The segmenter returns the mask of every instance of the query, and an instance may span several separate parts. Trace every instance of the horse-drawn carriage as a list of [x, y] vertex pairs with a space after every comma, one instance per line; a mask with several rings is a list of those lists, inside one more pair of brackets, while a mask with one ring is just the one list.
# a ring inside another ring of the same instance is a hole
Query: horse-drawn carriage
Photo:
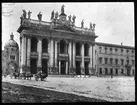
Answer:
[[[30, 73], [32, 72], [26, 72], [22, 73], [16, 72], [12, 72], [14, 73], [11, 73], [10, 77], [11, 75], [11, 79], [13, 76], [16, 80], [18, 78], [19, 79], [23, 79], [23, 77], [25, 81], [26, 79], [29, 80], [30, 78], [30, 81], [33, 76], [34, 75]], [[45, 81], [43, 80], [47, 77], [47, 73], [42, 73], [42, 71], [38, 71], [35, 75], [35, 79], [37, 82], [40, 78], [41, 81]]]

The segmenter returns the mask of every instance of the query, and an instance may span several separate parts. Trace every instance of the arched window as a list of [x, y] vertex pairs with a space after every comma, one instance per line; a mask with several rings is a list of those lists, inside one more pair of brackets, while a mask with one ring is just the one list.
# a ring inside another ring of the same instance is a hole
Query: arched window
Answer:
[[42, 53], [48, 53], [48, 40], [44, 38], [42, 41]]
[[115, 63], [117, 66], [118, 62], [118, 59], [115, 59]]
[[113, 58], [110, 58], [110, 64], [113, 64]]
[[84, 56], [89, 56], [89, 46], [86, 42], [84, 45]]
[[37, 52], [37, 43], [38, 41], [36, 37], [32, 37], [31, 40], [31, 52]]
[[76, 45], [76, 56], [81, 56], [81, 46], [80, 42], [77, 42]]

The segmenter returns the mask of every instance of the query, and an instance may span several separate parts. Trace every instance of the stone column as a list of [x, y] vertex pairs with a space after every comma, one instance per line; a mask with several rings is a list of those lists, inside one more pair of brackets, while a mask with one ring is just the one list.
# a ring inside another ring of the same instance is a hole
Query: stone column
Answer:
[[61, 74], [61, 61], [59, 61], [59, 74]]
[[37, 66], [40, 71], [42, 68], [42, 39], [40, 38], [38, 38], [37, 48], [38, 56]]
[[92, 58], [93, 60], [92, 55], [92, 45], [90, 45], [89, 53], [90, 59], [89, 70], [89, 74], [92, 74]]
[[51, 67], [53, 67], [53, 57], [54, 51], [53, 53], [54, 49], [52, 48], [54, 48], [53, 43], [53, 39], [51, 39], [51, 43], [50, 50], [50, 55], [51, 59], [50, 57]]
[[[26, 58], [26, 52], [27, 54], [26, 49], [26, 37], [24, 35], [22, 38], [22, 48], [21, 57], [22, 55], [21, 60], [21, 66], [24, 66], [22, 65], [26, 66], [26, 62], [25, 64]], [[22, 69], [24, 68], [20, 67], [22, 68], [21, 73], [25, 72], [26, 71]]]
[[66, 60], [66, 73], [68, 76], [68, 62]]
[[28, 40], [27, 45], [28, 43], [27, 48], [27, 66], [30, 67], [30, 56], [31, 44], [31, 39], [32, 38], [28, 37], [27, 42]]
[[26, 49], [26, 37], [24, 35], [23, 40], [23, 50], [22, 48], [23, 52], [23, 64], [26, 65], [25, 60], [26, 62], [26, 52], [27, 54]]
[[76, 51], [75, 47], [76, 48], [75, 46], [75, 42], [73, 42], [73, 67], [75, 71], [76, 65], [75, 66], [76, 61], [75, 59], [76, 53], [75, 55]]
[[69, 51], [68, 49], [69, 53], [68, 51], [69, 55], [69, 74], [71, 74], [72, 70], [72, 44], [73, 43], [69, 42]]
[[82, 75], [85, 74], [84, 61], [84, 43], [82, 43], [81, 56], [82, 56], [81, 69], [81, 73]]
[[57, 69], [57, 41], [55, 41], [55, 66]]
[[50, 50], [51, 43], [50, 45], [50, 40], [48, 38], [48, 53], [49, 57], [48, 62], [48, 74], [50, 74], [50, 67], [51, 67], [50, 63], [51, 59], [50, 60], [51, 57], [51, 53], [50, 55], [51, 51], [50, 53], [51, 48]]
[[23, 71], [22, 69], [23, 61], [23, 50], [22, 52], [23, 44], [23, 37], [21, 37], [20, 40], [20, 73], [24, 72]]

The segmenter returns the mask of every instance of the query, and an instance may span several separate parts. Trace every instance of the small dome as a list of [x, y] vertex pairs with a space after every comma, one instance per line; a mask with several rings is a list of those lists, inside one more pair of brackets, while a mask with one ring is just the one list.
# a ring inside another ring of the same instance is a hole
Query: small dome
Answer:
[[10, 37], [9, 41], [5, 44], [4, 48], [10, 47], [14, 47], [18, 48], [18, 44], [17, 43], [14, 39], [14, 37], [13, 32], [10, 36]]

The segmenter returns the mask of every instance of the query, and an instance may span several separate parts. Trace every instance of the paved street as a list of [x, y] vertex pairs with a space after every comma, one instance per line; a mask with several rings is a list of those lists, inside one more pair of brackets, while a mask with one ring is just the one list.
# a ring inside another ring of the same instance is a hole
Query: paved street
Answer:
[[105, 100], [115, 102], [131, 101], [135, 101], [135, 82], [133, 77], [116, 77], [112, 78], [108, 77], [93, 77], [95, 76], [87, 78], [85, 77], [81, 78], [77, 77], [72, 78], [68, 77], [48, 77], [46, 81], [35, 81], [33, 78], [32, 80], [10, 79], [9, 77], [1, 79], [3, 80], [1, 81], [7, 81], [12, 83], [24, 85], [31, 86], [53, 90], [62, 92], [71, 93], [88, 97], [96, 98]]

